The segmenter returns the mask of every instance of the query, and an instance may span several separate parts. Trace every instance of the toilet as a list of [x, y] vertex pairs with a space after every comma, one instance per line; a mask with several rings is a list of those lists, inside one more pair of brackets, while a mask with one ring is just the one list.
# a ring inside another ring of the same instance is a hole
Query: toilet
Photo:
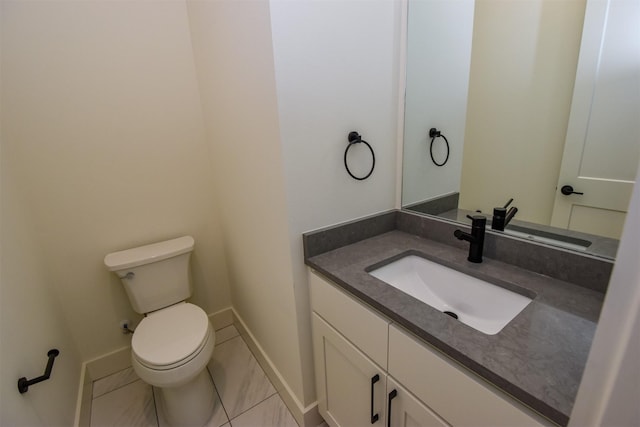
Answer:
[[199, 307], [186, 301], [192, 294], [189, 264], [190, 256], [194, 246], [194, 240], [190, 235], [178, 238], [109, 254], [104, 258], [104, 264], [121, 279], [133, 309], [145, 316], [135, 329], [132, 340], [132, 366], [139, 377], [145, 382], [155, 387], [157, 392], [157, 404], [161, 409], [167, 422], [173, 426], [203, 426], [210, 418], [214, 410], [215, 395], [213, 383], [207, 369], [207, 365], [213, 354], [215, 334], [206, 313]]

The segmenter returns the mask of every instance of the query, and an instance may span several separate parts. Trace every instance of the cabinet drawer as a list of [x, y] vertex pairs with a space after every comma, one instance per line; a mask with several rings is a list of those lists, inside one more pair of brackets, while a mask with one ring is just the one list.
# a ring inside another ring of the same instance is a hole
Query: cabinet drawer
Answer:
[[357, 302], [345, 294], [334, 285], [314, 272], [309, 272], [309, 279], [312, 309], [321, 317], [339, 331], [345, 337], [381, 367], [386, 370], [387, 363], [388, 327], [390, 322], [376, 314], [372, 310]]
[[389, 329], [389, 373], [415, 394], [421, 400], [446, 420], [453, 426], [540, 426], [552, 424], [520, 403], [510, 398], [503, 393], [426, 344], [420, 342], [392, 324]]

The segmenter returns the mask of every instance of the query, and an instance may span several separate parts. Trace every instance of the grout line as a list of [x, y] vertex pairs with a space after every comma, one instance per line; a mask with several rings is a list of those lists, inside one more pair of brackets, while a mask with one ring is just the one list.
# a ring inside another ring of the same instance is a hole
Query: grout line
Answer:
[[[267, 400], [278, 394], [277, 391], [267, 397], [261, 401], [248, 408], [235, 416], [233, 419], [237, 419], [240, 416], [250, 411], [258, 406]], [[232, 420], [230, 419], [229, 421], [231, 422]]]
[[[237, 335], [224, 341], [220, 343], [216, 343], [216, 347], [218, 347], [222, 345], [226, 344], [233, 340], [238, 338], [242, 338], [242, 336], [241, 335]], [[251, 353], [253, 357], [255, 358], [255, 356], [253, 356], [253, 353]], [[250, 349], [249, 351], [251, 352]]]
[[155, 387], [151, 386], [152, 390], [152, 398], [154, 407], [154, 411], [156, 418], [156, 425], [159, 427], [160, 427], [158, 410], [158, 406], [156, 402], [156, 394]]
[[239, 334], [231, 337], [229, 337], [222, 341], [218, 342], [216, 342], [216, 346], [224, 343], [241, 335], [238, 333]]
[[[132, 381], [125, 384], [122, 384], [113, 389], [99, 395], [100, 396], [93, 397], [93, 394], [92, 395], [92, 401], [96, 399], [100, 398], [108, 394], [118, 390], [129, 385], [134, 383], [138, 381], [143, 381], [138, 377], [136, 375], [136, 379]], [[92, 394], [93, 392], [93, 388], [92, 390]]]
[[[213, 378], [213, 376], [207, 365], [206, 368], [212, 381], [213, 387], [214, 385], [214, 390], [217, 396], [219, 401], [227, 420], [228, 421], [222, 425], [224, 425], [228, 423], [230, 424], [230, 418], [221, 398], [221, 396], [217, 389], [217, 387]], [[214, 427], [218, 427], [220, 426], [216, 426]]]
[[[277, 390], [271, 381], [262, 368], [258, 362], [258, 366], [267, 379], [274, 390], [274, 393], [266, 397], [266, 398], [234, 416], [233, 419], [237, 419], [240, 416], [255, 408], [262, 403], [276, 395], [282, 400], [282, 399]], [[231, 339], [240, 338], [249, 350], [249, 352], [255, 360], [255, 356], [246, 342], [241, 333], [239, 335], [226, 341], [230, 341]], [[230, 426], [233, 427], [232, 420], [227, 413], [227, 417], [229, 420]], [[289, 409], [285, 407], [290, 414]], [[224, 404], [222, 404], [222, 405], [224, 409]], [[291, 414], [292, 418], [294, 416]], [[214, 384], [215, 387], [215, 381]], [[226, 414], [226, 408], [225, 411]]]

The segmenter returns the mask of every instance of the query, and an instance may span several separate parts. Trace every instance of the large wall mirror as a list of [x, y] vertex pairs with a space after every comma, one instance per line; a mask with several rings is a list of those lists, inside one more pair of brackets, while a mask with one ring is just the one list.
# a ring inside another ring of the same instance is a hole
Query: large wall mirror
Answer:
[[515, 213], [502, 232], [523, 238], [609, 258], [614, 258], [640, 159], [640, 24], [640, 1], [630, 0], [408, 0], [408, 22], [402, 208], [467, 223], [466, 214], [481, 212], [492, 222], [495, 208], [502, 208], [513, 198], [506, 210]]

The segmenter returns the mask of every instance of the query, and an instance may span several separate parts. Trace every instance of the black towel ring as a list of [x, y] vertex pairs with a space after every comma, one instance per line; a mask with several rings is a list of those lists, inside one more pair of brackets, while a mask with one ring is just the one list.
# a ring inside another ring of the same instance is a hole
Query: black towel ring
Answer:
[[[348, 134], [348, 139], [349, 143], [345, 150], [344, 157], [344, 164], [347, 171], [349, 175], [353, 178], [357, 180], [364, 180], [368, 178], [372, 173], [374, 169], [375, 165], [375, 154], [373, 149], [370, 144], [363, 140], [359, 134], [355, 131], [353, 131]], [[368, 147], [371, 152], [372, 158], [372, 163], [370, 171], [363, 177], [358, 177], [353, 174], [350, 170], [348, 166], [347, 160], [347, 156], [350, 148], [357, 143], [364, 143]]]
[[[431, 128], [429, 132], [429, 137], [431, 137], [430, 148], [430, 154], [432, 161], [436, 166], [440, 167], [446, 164], [449, 158], [450, 151], [450, 147], [447, 138], [439, 131], [435, 128]], [[446, 155], [445, 159], [442, 163], [438, 163], [435, 159], [433, 153], [433, 147], [434, 141], [437, 137], [441, 137], [444, 139], [446, 146]]]

